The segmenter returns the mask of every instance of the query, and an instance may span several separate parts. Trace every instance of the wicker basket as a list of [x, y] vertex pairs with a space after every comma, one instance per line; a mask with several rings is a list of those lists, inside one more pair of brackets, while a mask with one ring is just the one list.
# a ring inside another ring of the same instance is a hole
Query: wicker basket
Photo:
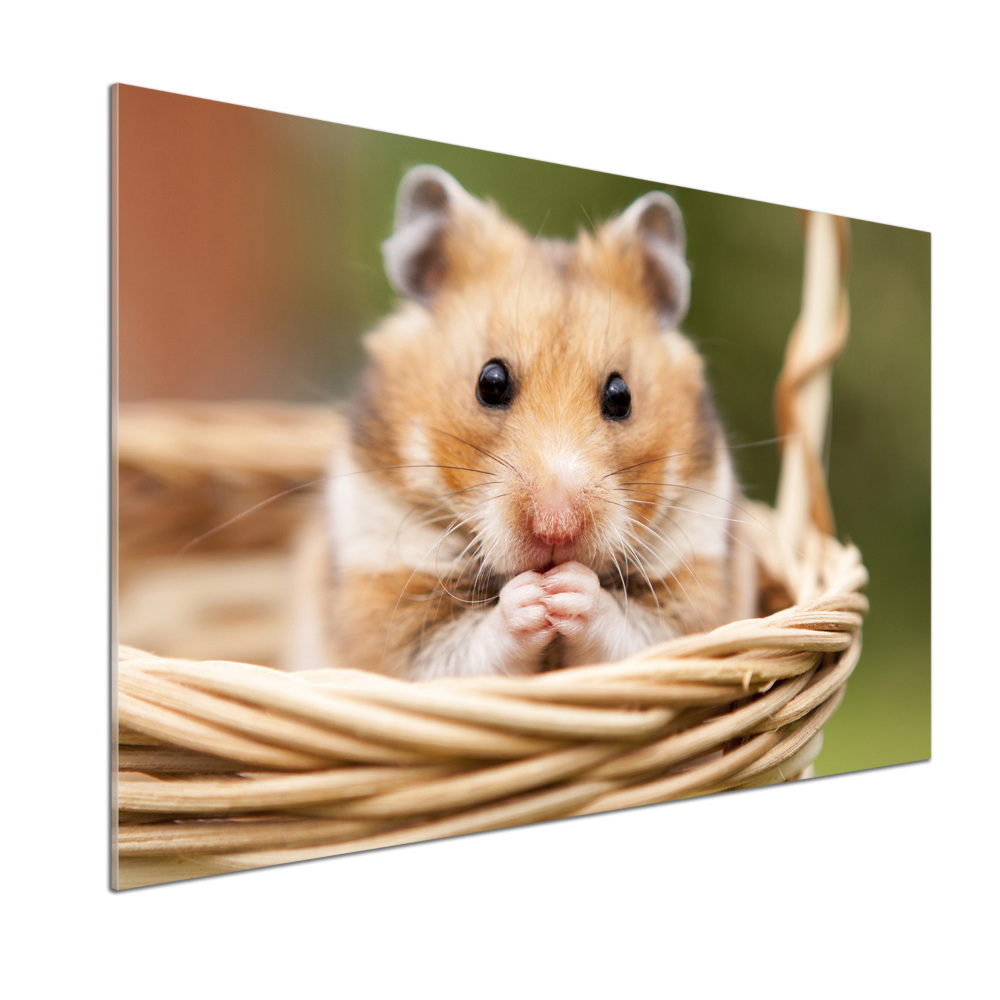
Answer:
[[117, 886], [123, 888], [639, 805], [796, 778], [807, 773], [860, 654], [866, 575], [858, 550], [835, 541], [820, 452], [827, 425], [830, 364], [846, 340], [846, 224], [831, 216], [807, 214], [804, 308], [791, 338], [778, 391], [778, 420], [784, 448], [777, 508], [748, 504], [745, 536], [762, 564], [761, 608], [782, 611], [661, 644], [617, 663], [572, 668], [524, 678], [454, 678], [416, 684], [349, 669], [290, 674], [250, 663], [276, 663], [294, 602], [288, 541], [310, 502], [308, 487], [321, 476], [338, 417], [326, 409], [270, 405], [167, 404], [123, 407], [119, 420], [119, 624], [122, 641], [118, 666]]

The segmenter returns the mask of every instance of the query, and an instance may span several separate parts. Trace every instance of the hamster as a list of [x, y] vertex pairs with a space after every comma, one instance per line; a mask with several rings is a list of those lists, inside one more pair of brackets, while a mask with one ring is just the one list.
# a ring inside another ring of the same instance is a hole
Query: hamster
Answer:
[[620, 216], [570, 242], [531, 237], [490, 203], [478, 200], [439, 167], [419, 166], [404, 175], [397, 198], [394, 232], [382, 247], [387, 275], [402, 304], [363, 341], [370, 361], [347, 408], [344, 432], [331, 461], [321, 539], [325, 577], [314, 652], [298, 664], [362, 668], [416, 680], [462, 675], [515, 675], [622, 658], [656, 642], [749, 616], [753, 570], [734, 537], [741, 493], [698, 350], [676, 329], [688, 306], [690, 280], [681, 215], [672, 198], [656, 190], [638, 199]]

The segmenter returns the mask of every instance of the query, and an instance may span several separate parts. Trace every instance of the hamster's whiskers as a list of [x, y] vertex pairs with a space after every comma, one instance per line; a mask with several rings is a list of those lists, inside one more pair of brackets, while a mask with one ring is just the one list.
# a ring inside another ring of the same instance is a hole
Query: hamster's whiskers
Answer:
[[[360, 469], [344, 473], [333, 474], [325, 478], [326, 482], [361, 475], [368, 475], [382, 472], [413, 469], [433, 469], [471, 472], [486, 475], [492, 475], [490, 471], [468, 467], [445, 465], [430, 463], [422, 464], [407, 464], [376, 466], [368, 469]], [[314, 484], [325, 480], [314, 480]]]
[[489, 458], [505, 466], [522, 478], [522, 474], [513, 464], [499, 456], [457, 435], [439, 428], [428, 425], [422, 425], [426, 430], [449, 437], [471, 448]]
[[[642, 563], [642, 559], [626, 538], [620, 528], [613, 526], [624, 554], [631, 553], [635, 567], [643, 576], [656, 604], [658, 613], [661, 613], [661, 607], [653, 585]], [[627, 586], [623, 586], [623, 592], [627, 612], [628, 590]], [[627, 554], [626, 557], [626, 577], [630, 577], [628, 570]], [[641, 543], [636, 536], [635, 541]]]
[[[641, 560], [636, 553], [636, 563], [646, 582], [648, 588], [653, 598], [657, 608], [658, 613], [662, 614], [662, 608], [655, 588]], [[651, 546], [636, 535], [633, 538], [635, 544], [642, 546], [651, 556], [653, 553]]]
[[[631, 486], [641, 486], [646, 485], [688, 490], [722, 500], [746, 515], [753, 520], [762, 528], [773, 533], [773, 529], [768, 526], [753, 513], [734, 501], [732, 498], [703, 489], [680, 483], [673, 483], [662, 481], [648, 481], [621, 484], [622, 487]], [[644, 493], [653, 496], [657, 495], [647, 491], [631, 490], [630, 492]], [[696, 511], [693, 513], [704, 513]], [[671, 501], [671, 506], [675, 505]]]
[[[446, 577], [442, 578], [435, 567], [435, 575], [437, 584], [445, 595], [449, 596], [458, 603], [469, 605], [489, 603], [488, 599], [477, 600], [475, 596], [476, 592], [476, 586], [483, 568], [481, 557], [482, 553], [482, 544], [477, 537], [472, 537], [465, 547], [455, 558], [455, 565]], [[466, 567], [462, 562], [463, 558], [470, 549], [474, 549], [473, 554], [469, 559], [468, 563], [477, 567], [477, 571], [470, 589], [471, 599], [466, 599], [454, 593], [448, 588], [457, 573], [460, 582], [466, 571]]]
[[[386, 655], [393, 623], [400, 604], [411, 582], [423, 563], [447, 538], [453, 532], [466, 524], [476, 509], [494, 498], [488, 498], [478, 504], [474, 505], [460, 517], [455, 519], [451, 525], [439, 536], [434, 543], [416, 562], [409, 576], [400, 591], [395, 603], [386, 628], [386, 637], [383, 649], [383, 659]], [[462, 551], [463, 555], [476, 540], [474, 539]], [[438, 585], [442, 584], [440, 577], [435, 573]]]
[[[698, 516], [705, 517], [737, 524], [747, 524], [746, 520], [742, 518], [731, 518], [677, 505], [670, 501], [667, 506], [660, 511], [661, 515], [660, 520], [669, 519], [669, 510], [678, 510]], [[730, 529], [725, 528], [726, 535], [734, 542], [751, 554], [756, 554], [754, 547]], [[661, 505], [650, 501], [631, 500], [632, 505], [649, 506], [659, 509]], [[628, 492], [651, 496], [656, 496], [648, 491], [634, 490], [628, 490]], [[774, 529], [765, 525], [761, 525], [770, 533], [774, 534]], [[647, 522], [652, 530], [654, 522]], [[626, 504], [617, 504], [619, 505], [627, 508]]]
[[[693, 568], [684, 555], [678, 544], [673, 540], [650, 524], [648, 530], [670, 548], [677, 556], [682, 566], [695, 580], [704, 600], [708, 602], [709, 598], [701, 581], [700, 575], [695, 573]], [[705, 622], [699, 607], [691, 598], [690, 593], [679, 578], [674, 575], [676, 581], [688, 603], [698, 617], [700, 628], [705, 629]], [[676, 522], [668, 518], [672, 525], [684, 536], [692, 550], [694, 556], [694, 549], [686, 535]], [[644, 547], [651, 556], [655, 556], [653, 549], [647, 543], [636, 537], [635, 541]]]
[[198, 543], [273, 502], [294, 493], [314, 486], [325, 481], [321, 478], [297, 485], [273, 495], [219, 524], [184, 544], [175, 554], [179, 556]]
[[[397, 541], [399, 535], [409, 518], [422, 510], [432, 510], [434, 506], [444, 500], [491, 485], [496, 485], [501, 482], [495, 478], [465, 488], [433, 496], [423, 503], [415, 505], [404, 517], [397, 528]], [[428, 526], [443, 517], [450, 518], [454, 516], [442, 510], [441, 513], [418, 523]]]
[[[693, 454], [697, 454], [706, 450], [703, 446], [682, 451], [675, 451], [621, 468], [613, 471], [604, 476], [605, 479], [647, 465], [687, 456]], [[724, 446], [730, 451], [780, 443], [790, 438], [792, 435], [785, 435], [732, 445], [728, 444]]]

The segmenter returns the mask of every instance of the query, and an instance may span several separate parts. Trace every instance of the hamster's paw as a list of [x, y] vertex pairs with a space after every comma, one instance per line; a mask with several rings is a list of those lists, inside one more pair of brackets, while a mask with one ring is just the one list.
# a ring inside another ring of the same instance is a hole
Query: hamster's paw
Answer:
[[542, 599], [547, 618], [557, 632], [571, 640], [582, 638], [595, 626], [605, 610], [605, 595], [596, 574], [589, 568], [577, 562], [569, 562], [558, 565], [545, 574], [541, 582], [545, 595]]
[[511, 579], [501, 590], [499, 596], [499, 605], [504, 626], [508, 634], [526, 651], [540, 651], [555, 636], [556, 628], [548, 619], [544, 600], [546, 596], [542, 575], [533, 571], [527, 571]]

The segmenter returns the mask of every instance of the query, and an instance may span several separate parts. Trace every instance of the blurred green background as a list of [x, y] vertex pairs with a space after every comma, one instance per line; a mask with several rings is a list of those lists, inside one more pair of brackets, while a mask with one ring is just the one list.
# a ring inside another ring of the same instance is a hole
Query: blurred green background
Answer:
[[[684, 212], [693, 278], [692, 306], [684, 328], [702, 349], [733, 445], [743, 482], [750, 497], [773, 501], [779, 464], [774, 444], [751, 445], [774, 437], [772, 393], [800, 301], [803, 248], [799, 212], [790, 208], [671, 186], [667, 154], [661, 179], [639, 180], [124, 86], [120, 90], [120, 399], [266, 397], [314, 402], [345, 397], [363, 361], [359, 338], [394, 302], [381, 266], [380, 243], [390, 233], [396, 187], [407, 167], [426, 162], [439, 164], [476, 196], [492, 198], [531, 233], [572, 237], [579, 228], [617, 213], [652, 187], [669, 191]], [[859, 545], [871, 576], [863, 655], [841, 708], [827, 725], [817, 771], [827, 774], [930, 757], [930, 234], [870, 222], [852, 221], [851, 340], [834, 373], [830, 482], [839, 535]]]

